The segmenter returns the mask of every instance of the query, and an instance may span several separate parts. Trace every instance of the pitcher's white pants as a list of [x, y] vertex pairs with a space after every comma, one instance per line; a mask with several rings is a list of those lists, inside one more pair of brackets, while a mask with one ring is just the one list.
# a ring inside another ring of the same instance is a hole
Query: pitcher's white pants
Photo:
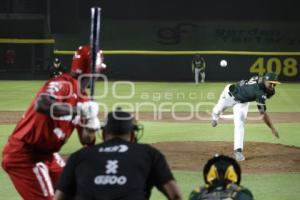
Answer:
[[239, 148], [243, 149], [244, 132], [245, 120], [246, 120], [249, 106], [249, 102], [243, 103], [239, 103], [238, 101], [234, 100], [234, 97], [229, 95], [229, 88], [230, 84], [228, 85], [226, 85], [226, 86], [221, 94], [217, 104], [214, 106], [212, 114], [212, 119], [218, 121], [219, 118], [221, 113], [225, 111], [227, 108], [232, 107], [233, 109], [234, 130], [234, 150], [239, 149]]

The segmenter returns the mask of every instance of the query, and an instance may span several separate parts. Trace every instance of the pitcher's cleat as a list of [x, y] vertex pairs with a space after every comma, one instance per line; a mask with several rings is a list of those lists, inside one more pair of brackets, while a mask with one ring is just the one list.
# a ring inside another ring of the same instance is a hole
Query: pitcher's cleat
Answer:
[[212, 127], [216, 127], [218, 124], [219, 123], [215, 120], [212, 120], [211, 123]]
[[245, 160], [245, 158], [243, 154], [241, 149], [238, 149], [234, 151], [234, 155], [237, 162], [238, 160], [240, 162]]

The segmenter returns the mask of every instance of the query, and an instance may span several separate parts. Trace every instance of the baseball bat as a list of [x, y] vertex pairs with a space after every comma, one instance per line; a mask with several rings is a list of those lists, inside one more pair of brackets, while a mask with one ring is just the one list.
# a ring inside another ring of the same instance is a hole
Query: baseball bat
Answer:
[[97, 53], [99, 50], [100, 43], [99, 45], [100, 39], [100, 22], [101, 8], [99, 7], [92, 7], [91, 10], [91, 27], [90, 38], [91, 58], [91, 71], [92, 75], [90, 81], [90, 97], [92, 101], [94, 97], [95, 85], [95, 78], [94, 76], [96, 72], [96, 65]]

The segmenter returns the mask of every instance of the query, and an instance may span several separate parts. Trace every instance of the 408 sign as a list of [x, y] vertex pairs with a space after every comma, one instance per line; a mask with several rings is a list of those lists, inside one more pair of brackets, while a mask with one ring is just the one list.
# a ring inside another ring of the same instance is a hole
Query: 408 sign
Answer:
[[252, 73], [262, 75], [266, 72], [274, 72], [282, 77], [289, 78], [296, 78], [299, 74], [299, 62], [296, 57], [285, 57], [279, 56], [281, 57], [258, 57], [249, 68], [251, 74]]

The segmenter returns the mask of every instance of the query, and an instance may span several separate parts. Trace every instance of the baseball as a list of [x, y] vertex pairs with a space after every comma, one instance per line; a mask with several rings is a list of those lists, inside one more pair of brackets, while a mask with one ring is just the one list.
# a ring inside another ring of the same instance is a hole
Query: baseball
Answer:
[[221, 60], [220, 63], [221, 68], [222, 67], [226, 67], [227, 65], [227, 61], [225, 60]]

